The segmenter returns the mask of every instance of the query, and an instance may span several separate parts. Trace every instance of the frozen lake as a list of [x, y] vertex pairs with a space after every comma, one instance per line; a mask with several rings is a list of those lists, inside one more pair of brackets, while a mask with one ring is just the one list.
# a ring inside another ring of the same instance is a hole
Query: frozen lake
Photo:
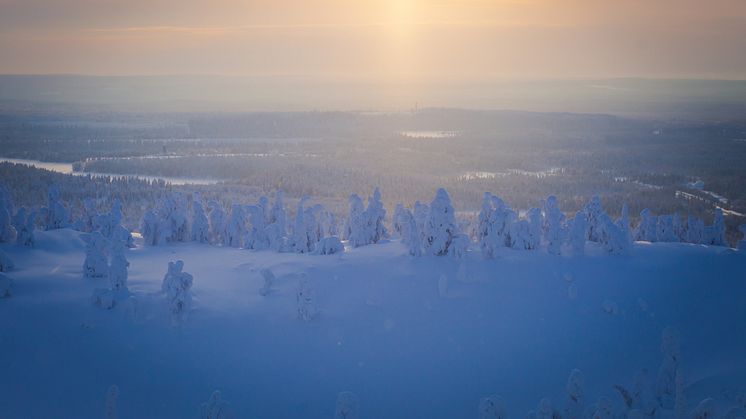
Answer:
[[64, 174], [70, 174], [78, 176], [84, 176], [89, 175], [93, 177], [128, 177], [152, 181], [159, 180], [175, 185], [185, 185], [189, 184], [198, 185], [204, 185], [215, 184], [219, 181], [212, 179], [186, 178], [182, 177], [168, 177], [150, 176], [135, 174], [121, 174], [94, 172], [82, 172], [73, 170], [73, 163], [44, 162], [36, 160], [5, 158], [0, 158], [0, 163], [5, 162], [27, 165]]

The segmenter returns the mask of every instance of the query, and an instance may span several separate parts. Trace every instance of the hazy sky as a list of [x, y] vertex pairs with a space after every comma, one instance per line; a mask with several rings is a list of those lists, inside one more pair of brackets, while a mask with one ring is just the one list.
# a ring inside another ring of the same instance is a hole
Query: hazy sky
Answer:
[[297, 75], [313, 77], [385, 80], [467, 80], [502, 78], [626, 77], [723, 78], [746, 79], [746, 0], [399, 0], [210, 0], [0, 0], [0, 73], [65, 73], [111, 75], [193, 74], [255, 75]]

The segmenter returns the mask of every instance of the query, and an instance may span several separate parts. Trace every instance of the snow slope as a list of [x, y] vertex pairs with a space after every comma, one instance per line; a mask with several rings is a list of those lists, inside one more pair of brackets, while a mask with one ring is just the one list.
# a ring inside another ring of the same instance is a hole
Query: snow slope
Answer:
[[[660, 339], [664, 327], [676, 327], [681, 337], [681, 360], [690, 410], [704, 397], [714, 397], [723, 410], [733, 404], [738, 391], [746, 391], [746, 255], [743, 251], [677, 243], [635, 243], [630, 255], [609, 257], [589, 243], [587, 256], [554, 256], [542, 251], [501, 250], [494, 259], [485, 260], [478, 252], [471, 252], [461, 261], [447, 257], [409, 257], [406, 246], [394, 241], [351, 249], [341, 254], [321, 256], [259, 252], [194, 244], [129, 249], [129, 288], [135, 298], [106, 311], [90, 304], [92, 289], [105, 286], [104, 281], [83, 280], [84, 245], [75, 231], [37, 232], [37, 247], [29, 250], [3, 244], [0, 248], [15, 260], [16, 269], [6, 274], [14, 280], [13, 297], [0, 300], [0, 418], [102, 418], [107, 388], [114, 383], [119, 387], [119, 418], [195, 418], [215, 388], [220, 390], [237, 418], [332, 418], [338, 392], [351, 391], [359, 396], [361, 418], [476, 418], [480, 398], [494, 394], [503, 396], [510, 417], [522, 417], [546, 396], [558, 410], [565, 406], [565, 384], [572, 368], [583, 370], [587, 406], [606, 395], [621, 410], [621, 399], [613, 392], [612, 384], [630, 385], [635, 371], [646, 368], [653, 383], [661, 362]], [[184, 271], [194, 275], [194, 307], [183, 325], [173, 326], [161, 285], [169, 261], [184, 260]], [[319, 315], [308, 323], [297, 319], [295, 292], [304, 273], [314, 289]], [[265, 267], [277, 276], [271, 293], [260, 295]]]

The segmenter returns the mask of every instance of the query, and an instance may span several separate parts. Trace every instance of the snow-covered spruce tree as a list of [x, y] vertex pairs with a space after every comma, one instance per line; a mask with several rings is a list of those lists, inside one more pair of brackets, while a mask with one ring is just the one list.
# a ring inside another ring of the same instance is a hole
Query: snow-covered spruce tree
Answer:
[[585, 407], [584, 400], [584, 378], [582, 372], [577, 369], [573, 369], [570, 374], [566, 386], [567, 396], [568, 396], [566, 409], [563, 419], [582, 419]]
[[322, 207], [321, 211], [317, 215], [317, 219], [322, 232], [322, 237], [338, 236], [337, 221], [335, 215]]
[[720, 208], [715, 208], [713, 224], [710, 226], [705, 227], [704, 235], [704, 244], [719, 246], [725, 246], [726, 242], [725, 237], [725, 227], [723, 213]]
[[0, 272], [6, 272], [12, 270], [14, 267], [14, 263], [12, 259], [6, 253], [1, 250], [0, 251]]
[[100, 231], [103, 236], [112, 242], [122, 242], [127, 248], [134, 248], [134, 239], [130, 231], [122, 225], [122, 218], [121, 203], [119, 199], [115, 199], [112, 205], [110, 212], [97, 215], [94, 221], [94, 230]]
[[[685, 385], [683, 376], [681, 366], [679, 366], [676, 371], [675, 382], [675, 388], [674, 409], [675, 417], [680, 418], [686, 418], [687, 409], [687, 403], [684, 392]], [[713, 416], [705, 416], [708, 417], [715, 417]]]
[[585, 206], [584, 205], [583, 211], [586, 215], [588, 223], [588, 240], [595, 242], [599, 240], [600, 231], [601, 227], [599, 223], [599, 218], [603, 211], [600, 200], [600, 198], [595, 194]]
[[114, 242], [111, 246], [111, 252], [108, 276], [112, 292], [114, 293], [116, 297], [125, 297], [129, 295], [129, 291], [127, 287], [128, 272], [128, 268], [130, 264], [126, 258], [125, 253], [125, 247], [123, 242]]
[[83, 266], [83, 277], [91, 279], [97, 279], [106, 278], [109, 273], [109, 269], [107, 253], [108, 240], [98, 231], [81, 235], [81, 237], [86, 244], [86, 257]]
[[34, 229], [35, 230], [36, 211], [31, 211], [27, 217], [25, 208], [21, 207], [13, 218], [13, 225], [17, 232], [16, 239], [16, 245], [23, 246], [33, 247], [35, 243]]
[[717, 402], [712, 398], [706, 398], [699, 403], [694, 409], [689, 416], [690, 419], [712, 419], [716, 417]]
[[514, 212], [499, 198], [489, 193], [484, 193], [482, 207], [479, 215], [476, 235], [483, 255], [491, 258], [499, 247], [511, 246], [510, 229], [515, 217]]
[[672, 217], [673, 230], [676, 242], [686, 242], [686, 229], [682, 222], [680, 215], [676, 211]]
[[96, 227], [97, 218], [99, 215], [97, 210], [95, 201], [90, 198], [85, 198], [83, 202], [83, 213], [81, 218], [78, 224], [78, 230], [84, 232], [88, 233], [93, 231]]
[[635, 234], [635, 240], [642, 241], [654, 242], [658, 241], [657, 232], [657, 226], [658, 220], [656, 216], [652, 214], [650, 210], [646, 208], [641, 211], [639, 224]]
[[160, 233], [159, 229], [160, 225], [158, 217], [154, 210], [149, 210], [144, 213], [141, 225], [141, 235], [142, 235], [144, 244], [152, 246], [158, 245], [160, 241]]
[[478, 410], [479, 415], [479, 419], [506, 419], [507, 417], [504, 400], [498, 395], [491, 396], [480, 399]]
[[392, 228], [393, 234], [401, 238], [404, 238], [403, 229], [407, 228], [405, 224], [407, 224], [407, 220], [405, 212], [406, 210], [402, 203], [397, 203], [392, 218]]
[[286, 228], [286, 213], [283, 201], [284, 194], [282, 190], [277, 190], [275, 196], [275, 201], [273, 205], [271, 210], [270, 223], [277, 223], [280, 231], [285, 232]]
[[541, 399], [536, 411], [536, 416], [535, 414], [536, 419], [555, 419], [555, 411], [549, 399], [544, 398]]
[[673, 407], [676, 391], [676, 374], [679, 368], [679, 341], [677, 332], [670, 328], [666, 328], [662, 333], [661, 351], [663, 355], [663, 359], [658, 376], [655, 390], [656, 398], [658, 405], [665, 408], [669, 408]]
[[202, 404], [200, 410], [200, 419], [229, 419], [234, 417], [230, 411], [230, 405], [225, 401], [222, 398], [221, 392], [217, 390], [213, 392], [208, 401]]
[[0, 242], [12, 242], [16, 240], [16, 230], [11, 222], [11, 215], [13, 211], [13, 205], [7, 190], [4, 186], [0, 185]]
[[296, 294], [297, 310], [298, 319], [305, 321], [311, 321], [317, 314], [317, 309], [315, 299], [315, 293], [309, 279], [305, 274], [301, 274]]
[[201, 203], [198, 199], [193, 200], [192, 210], [191, 241], [202, 243], [208, 243], [210, 240], [209, 233], [209, 223]]
[[359, 399], [357, 395], [348, 391], [340, 392], [337, 397], [335, 411], [334, 419], [359, 419]]
[[422, 256], [423, 252], [422, 234], [416, 221], [414, 215], [407, 210], [406, 217], [407, 228], [403, 230], [405, 234], [402, 240], [404, 243], [408, 245], [409, 254], [412, 256]]
[[429, 215], [429, 208], [427, 204], [424, 204], [419, 201], [416, 201], [413, 207], [413, 216], [417, 226], [417, 231], [419, 231], [421, 236], [420, 237], [421, 241], [424, 241], [425, 237], [425, 233], [426, 225]]
[[366, 223], [367, 239], [368, 243], [377, 243], [388, 236], [388, 234], [384, 222], [386, 211], [381, 200], [381, 196], [379, 188], [376, 187], [373, 193], [373, 195], [368, 198], [368, 206], [365, 212], [366, 214]]
[[425, 238], [424, 245], [426, 253], [437, 256], [449, 254], [449, 249], [456, 235], [459, 234], [455, 219], [455, 215], [454, 210], [451, 204], [450, 198], [445, 189], [441, 188], [437, 190], [436, 195], [430, 205], [429, 215], [425, 231]]
[[105, 419], [117, 419], [117, 399], [119, 392], [117, 385], [113, 385], [108, 388], [106, 395], [105, 412]]
[[605, 251], [612, 254], [623, 254], [629, 252], [630, 243], [627, 232], [623, 231], [621, 227], [614, 223], [608, 215], [603, 213], [598, 217], [598, 222], [600, 227], [599, 232], [599, 242]]
[[356, 247], [362, 246], [367, 244], [367, 230], [366, 232], [367, 223], [365, 211], [362, 199], [357, 194], [353, 194], [348, 198], [349, 206], [349, 211], [344, 230], [344, 238], [349, 242], [351, 246]]
[[689, 215], [687, 223], [687, 229], [686, 240], [688, 243], [699, 244], [704, 242], [704, 223], [702, 219]]
[[541, 243], [542, 233], [542, 214], [541, 209], [537, 208], [532, 208], [527, 211], [526, 218], [529, 224], [528, 249], [534, 250], [539, 248]]
[[[560, 210], [555, 196], [551, 195], [544, 201], [543, 216], [543, 232], [544, 238], [547, 243], [547, 252], [551, 254], [560, 255], [562, 244], [564, 241], [564, 230], [563, 225], [565, 220], [565, 216]], [[595, 221], [598, 215], [594, 212], [592, 216], [587, 211], [596, 211], [595, 203], [592, 199], [582, 214], [586, 217], [586, 221], [592, 219]], [[575, 215], [577, 219], [581, 212]], [[597, 207], [600, 208], [600, 203]]]
[[49, 230], [65, 228], [69, 226], [69, 213], [60, 200], [59, 186], [56, 184], [52, 184], [48, 190], [48, 203], [47, 210], [46, 229]]
[[176, 324], [180, 323], [186, 316], [191, 306], [192, 297], [191, 294], [191, 288], [193, 284], [193, 277], [189, 273], [183, 272], [184, 261], [178, 260], [179, 261], [169, 263], [167, 272], [162, 283], [162, 290], [165, 294], [169, 305], [169, 309], [172, 315], [172, 321]]
[[261, 274], [264, 281], [262, 286], [259, 291], [260, 295], [264, 296], [268, 295], [271, 291], [273, 285], [276, 280], [274, 273], [269, 269], [265, 268], [260, 271], [260, 275]]
[[597, 403], [595, 411], [593, 412], [592, 419], [613, 419], [614, 417], [613, 405], [610, 399], [605, 397], [601, 397]]
[[615, 221], [615, 225], [619, 228], [625, 237], [626, 242], [631, 246], [632, 239], [632, 235], [630, 227], [629, 212], [628, 207], [626, 203], [623, 203], [621, 210], [621, 214], [619, 218]]
[[12, 279], [4, 274], [0, 273], [0, 298], [6, 298], [12, 296], [12, 287], [13, 283]]
[[671, 215], [660, 215], [658, 218], [656, 234], [658, 241], [663, 242], [677, 242], [678, 238], [674, 229], [674, 217]]
[[270, 211], [269, 216], [268, 224], [264, 231], [267, 238], [269, 249], [277, 251], [281, 251], [287, 246], [286, 229], [286, 213], [283, 202], [283, 191], [277, 190], [275, 197], [275, 201]]
[[242, 205], [238, 204], [233, 204], [231, 208], [231, 212], [229, 220], [226, 226], [224, 246], [226, 246], [238, 248], [242, 246], [242, 241], [246, 232], [246, 217]]
[[296, 212], [290, 244], [293, 251], [297, 253], [309, 253], [313, 251], [315, 243], [309, 235], [309, 230], [312, 230], [312, 225], [308, 225], [315, 222], [313, 214], [305, 211], [304, 206], [306, 200], [308, 200], [308, 197], [303, 197], [299, 200]]
[[738, 241], [737, 247], [739, 250], [746, 251], [746, 224], [741, 224], [739, 227], [739, 231], [742, 235], [741, 240]]
[[574, 255], [583, 255], [585, 252], [585, 246], [587, 238], [587, 216], [582, 211], [578, 211], [573, 219], [568, 222], [569, 226], [569, 241]]
[[227, 222], [226, 216], [222, 206], [219, 202], [212, 200], [208, 202], [208, 211], [210, 235], [210, 242], [214, 244], [221, 244], [224, 242], [225, 230]]
[[244, 244], [246, 248], [250, 249], [261, 250], [269, 248], [269, 241], [266, 234], [267, 225], [266, 224], [267, 219], [265, 209], [260, 205], [250, 205], [245, 208], [249, 216], [249, 222], [251, 226], [247, 237]]
[[525, 250], [531, 249], [530, 244], [531, 237], [530, 226], [528, 221], [524, 219], [520, 219], [512, 222], [510, 226], [510, 247], [514, 249]]

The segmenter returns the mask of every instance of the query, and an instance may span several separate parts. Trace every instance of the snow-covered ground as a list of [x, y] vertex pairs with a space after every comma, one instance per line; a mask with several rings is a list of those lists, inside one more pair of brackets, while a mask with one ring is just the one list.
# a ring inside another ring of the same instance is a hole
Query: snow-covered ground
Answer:
[[[130, 299], [107, 311], [89, 302], [94, 288], [106, 286], [105, 280], [83, 279], [84, 245], [77, 232], [65, 229], [36, 233], [37, 245], [33, 250], [0, 243], [0, 248], [15, 261], [15, 269], [5, 274], [14, 280], [12, 297], [0, 299], [0, 418], [102, 418], [107, 389], [113, 384], [119, 387], [118, 410], [120, 418], [194, 418], [215, 389], [219, 389], [237, 418], [332, 418], [338, 393], [349, 390], [359, 396], [361, 418], [476, 418], [480, 398], [499, 393], [510, 417], [522, 417], [546, 396], [560, 411], [567, 404], [566, 383], [572, 369], [581, 369], [585, 383], [585, 404], [589, 406], [605, 395], [612, 400], [619, 415], [624, 408], [612, 385], [631, 386], [635, 372], [646, 368], [651, 393], [662, 361], [661, 334], [670, 325], [681, 337], [680, 364], [685, 381], [685, 394], [690, 410], [705, 397], [715, 397], [722, 414], [746, 391], [746, 253], [730, 249], [678, 243], [635, 243], [629, 255], [607, 255], [588, 242], [586, 256], [554, 256], [543, 251], [500, 250], [494, 259], [484, 259], [479, 252], [470, 252], [461, 260], [445, 257], [412, 257], [398, 240], [371, 245], [328, 256], [243, 250], [196, 244], [179, 244], [128, 250]], [[194, 278], [192, 311], [181, 325], [173, 325], [161, 286], [168, 262], [181, 259]], [[319, 314], [308, 322], [297, 319], [296, 291], [303, 276], [310, 282]], [[261, 296], [264, 268], [269, 268], [277, 278], [268, 295]]]

